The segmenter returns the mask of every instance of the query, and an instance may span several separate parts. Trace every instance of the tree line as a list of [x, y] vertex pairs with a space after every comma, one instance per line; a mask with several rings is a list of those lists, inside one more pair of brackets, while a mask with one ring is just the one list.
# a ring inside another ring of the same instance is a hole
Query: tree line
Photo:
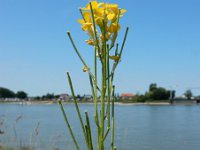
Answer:
[[[158, 87], [156, 83], [150, 83], [148, 91], [144, 94], [136, 94], [131, 100], [131, 101], [138, 102], [142, 102], [154, 100], [173, 100], [175, 97], [176, 90], [167, 90], [163, 87]], [[28, 98], [28, 94], [26, 92], [22, 91], [17, 91], [16, 93], [9, 89], [8, 88], [0, 87], [0, 99], [11, 98], [26, 99]], [[47, 93], [47, 94], [40, 96], [33, 97], [34, 100], [47, 100], [58, 99], [59, 97], [59, 95], [55, 95], [50, 93]], [[191, 99], [193, 95], [194, 94], [190, 91], [192, 90], [186, 90], [184, 94], [187, 99]], [[83, 98], [79, 95], [77, 95], [77, 98], [81, 99]]]
[[149, 88], [147, 92], [144, 93], [146, 94], [137, 94], [133, 97], [132, 98], [131, 100], [130, 98], [130, 102], [141, 102], [152, 101], [165, 100], [174, 99], [175, 95], [175, 90], [167, 90], [163, 87], [158, 87], [156, 83], [151, 83], [149, 86]]
[[[17, 91], [16, 93], [13, 91], [7, 88], [1, 87], [0, 88], [0, 99], [11, 98], [26, 99], [28, 99], [28, 94], [26, 92], [22, 91]], [[50, 100], [59, 98], [59, 95], [54, 95], [53, 93], [51, 94], [52, 93], [47, 93], [47, 94], [40, 96], [33, 97], [34, 100]]]
[[17, 91], [16, 93], [9, 89], [2, 87], [0, 87], [0, 98], [4, 98], [2, 99], [7, 98], [15, 98], [24, 99], [28, 98], [28, 94], [26, 92], [22, 91]]
[[[163, 87], [158, 87], [156, 83], [151, 83], [149, 86], [149, 88], [147, 92], [144, 93], [146, 94], [137, 94], [133, 97], [131, 97], [133, 98], [128, 100], [131, 102], [140, 102], [153, 101], [168, 100], [172, 103], [173, 103], [173, 99], [174, 101], [176, 95], [176, 91], [174, 90], [168, 90]], [[186, 90], [183, 94], [185, 97], [186, 98], [189, 100], [193, 97], [193, 94], [191, 90]], [[121, 100], [120, 98], [119, 100]], [[200, 99], [200, 96], [199, 97]]]

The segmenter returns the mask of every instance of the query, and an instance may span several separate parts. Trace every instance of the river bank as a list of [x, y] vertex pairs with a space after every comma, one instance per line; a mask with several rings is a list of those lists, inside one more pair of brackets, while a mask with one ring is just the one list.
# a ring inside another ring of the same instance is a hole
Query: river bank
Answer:
[[[194, 101], [185, 101], [175, 102], [172, 104], [170, 103], [166, 100], [162, 101], [155, 101], [139, 102], [127, 102], [125, 101], [115, 102], [115, 105], [181, 105], [179, 104], [186, 105], [191, 105], [198, 104]], [[0, 101], [0, 104], [11, 104], [28, 105], [35, 105], [39, 104], [39, 105], [41, 104], [48, 105], [57, 103], [51, 100], [39, 101], [41, 100], [35, 100], [33, 101], [26, 101], [10, 102], [6, 102]], [[93, 104], [93, 102], [87, 102], [81, 101], [80, 103], [80, 101], [77, 103], [82, 104]], [[71, 102], [63, 102], [63, 104], [74, 104], [73, 101], [69, 101]]]

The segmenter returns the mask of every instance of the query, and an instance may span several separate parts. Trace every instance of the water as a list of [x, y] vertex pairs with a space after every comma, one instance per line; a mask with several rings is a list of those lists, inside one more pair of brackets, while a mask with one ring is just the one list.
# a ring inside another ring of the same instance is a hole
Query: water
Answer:
[[[115, 139], [117, 148], [121, 150], [200, 150], [200, 105], [176, 105], [172, 106], [168, 105], [116, 105], [116, 137]], [[0, 122], [4, 122], [0, 127], [5, 133], [0, 135], [0, 144], [12, 147], [12, 146], [19, 147], [30, 145], [34, 146], [37, 149], [51, 149], [58, 148], [62, 150], [67, 149], [73, 150], [74, 148], [72, 141], [66, 128], [59, 108], [57, 104], [45, 105], [29, 105], [7, 104], [0, 104]], [[85, 150], [85, 145], [83, 140], [83, 136], [76, 114], [74, 106], [72, 104], [64, 105], [69, 120], [77, 138], [78, 143], [81, 145], [81, 149]], [[93, 119], [93, 105], [89, 104], [81, 104], [80, 107], [81, 112], [88, 111], [90, 115], [90, 119]], [[91, 129], [95, 132], [95, 128]], [[93, 137], [95, 141], [94, 135]]]

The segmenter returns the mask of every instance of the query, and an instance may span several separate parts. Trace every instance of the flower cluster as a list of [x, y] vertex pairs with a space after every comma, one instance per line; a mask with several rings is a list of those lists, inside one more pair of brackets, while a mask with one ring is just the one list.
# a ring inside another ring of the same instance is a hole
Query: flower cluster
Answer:
[[81, 15], [82, 15], [82, 19], [79, 19], [78, 21], [82, 26], [81, 25], [82, 30], [86, 32], [89, 36], [89, 39], [87, 40], [86, 41], [87, 44], [94, 46], [102, 46], [104, 42], [108, 42], [110, 39], [111, 43], [111, 47], [114, 46], [115, 41], [117, 36], [117, 32], [119, 31], [120, 27], [119, 22], [119, 18], [122, 17], [126, 10], [118, 8], [118, 5], [116, 4], [103, 3], [99, 3], [96, 1], [92, 1], [85, 6], [85, 7], [80, 9]]

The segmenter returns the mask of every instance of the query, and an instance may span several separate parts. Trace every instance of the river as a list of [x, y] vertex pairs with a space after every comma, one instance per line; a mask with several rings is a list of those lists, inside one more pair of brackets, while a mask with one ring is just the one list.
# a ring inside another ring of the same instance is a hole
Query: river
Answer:
[[[115, 115], [116, 117], [115, 121], [116, 131], [115, 142], [118, 150], [200, 150], [200, 105], [116, 105], [115, 107]], [[7, 147], [15, 147], [32, 146], [39, 150], [46, 149], [51, 150], [55, 149], [66, 150], [73, 150], [74, 148], [72, 141], [67, 130], [60, 110], [58, 104], [33, 104], [29, 105], [11, 104], [0, 104], [0, 130], [4, 132], [4, 134], [0, 134], [0, 145], [3, 145]], [[65, 104], [64, 106], [70, 123], [81, 149], [85, 150], [85, 145], [83, 140], [83, 136], [80, 125], [77, 118], [74, 106], [73, 104]], [[80, 110], [83, 115], [85, 110], [90, 114], [90, 122], [94, 127], [93, 118], [93, 104], [80, 104]], [[92, 128], [94, 142], [95, 144], [95, 127]]]

